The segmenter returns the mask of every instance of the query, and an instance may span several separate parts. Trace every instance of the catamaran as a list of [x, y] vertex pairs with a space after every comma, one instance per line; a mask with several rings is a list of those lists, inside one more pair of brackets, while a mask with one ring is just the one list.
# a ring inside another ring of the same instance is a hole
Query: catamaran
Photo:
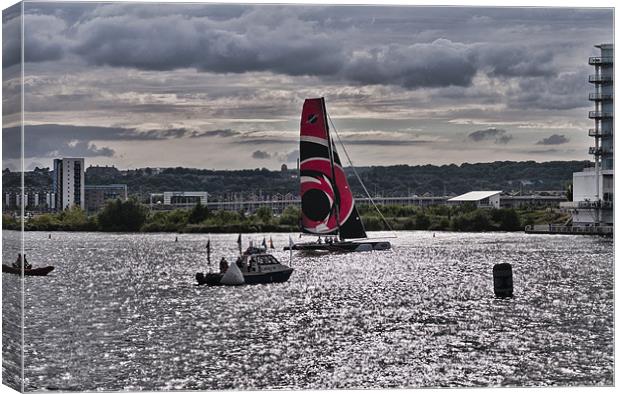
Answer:
[[[300, 190], [302, 211], [301, 232], [311, 234], [328, 237], [329, 242], [318, 242], [299, 243], [289, 247], [295, 250], [345, 252], [381, 250], [390, 250], [391, 242], [366, 240], [367, 235], [362, 221], [355, 205], [355, 201], [330, 132], [324, 97], [311, 99], [306, 99], [303, 106], [300, 129]], [[340, 240], [331, 237], [336, 235]]]

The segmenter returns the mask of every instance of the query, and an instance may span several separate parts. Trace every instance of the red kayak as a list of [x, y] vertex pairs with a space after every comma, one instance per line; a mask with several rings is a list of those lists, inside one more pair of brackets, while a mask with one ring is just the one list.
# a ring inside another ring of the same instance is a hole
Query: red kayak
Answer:
[[[54, 266], [49, 266], [45, 267], [27, 269], [24, 269], [23, 272], [25, 276], [46, 276], [50, 272], [54, 270]], [[21, 275], [22, 269], [17, 268], [3, 264], [2, 267], [2, 272], [17, 274]]]

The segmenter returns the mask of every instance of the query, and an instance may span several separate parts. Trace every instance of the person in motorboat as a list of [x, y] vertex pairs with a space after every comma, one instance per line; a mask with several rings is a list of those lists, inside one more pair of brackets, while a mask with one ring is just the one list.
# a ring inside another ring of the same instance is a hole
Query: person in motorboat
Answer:
[[222, 258], [220, 261], [220, 273], [224, 274], [227, 270], [229, 265], [228, 264], [228, 263], [224, 257], [222, 257]]
[[17, 269], [20, 269], [22, 265], [22, 257], [21, 253], [18, 253], [18, 256], [16, 260], [13, 264], [13, 267]]
[[30, 269], [32, 268], [31, 264], [28, 263], [25, 255], [23, 256], [23, 260], [22, 258], [22, 254], [18, 252], [18, 256], [16, 260], [13, 264], [13, 267], [17, 269], [21, 269], [23, 264], [24, 268], [25, 269]]

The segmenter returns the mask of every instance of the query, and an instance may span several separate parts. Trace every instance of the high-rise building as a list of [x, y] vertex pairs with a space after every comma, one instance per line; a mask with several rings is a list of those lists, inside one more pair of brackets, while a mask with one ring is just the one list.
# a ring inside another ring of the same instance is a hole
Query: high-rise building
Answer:
[[571, 213], [573, 226], [590, 226], [613, 225], [613, 126], [613, 119], [614, 115], [613, 106], [613, 44], [601, 44], [594, 46], [600, 49], [600, 56], [590, 57], [588, 63], [594, 67], [594, 74], [589, 76], [589, 82], [594, 85], [595, 91], [589, 94], [589, 99], [594, 103], [594, 110], [588, 112], [588, 117], [594, 121], [594, 128], [589, 129], [588, 134], [594, 138], [594, 146], [589, 148], [589, 154], [593, 155], [595, 166], [573, 174], [573, 197], [572, 202], [563, 203], [560, 205]]
[[53, 189], [55, 196], [55, 206], [58, 210], [62, 210], [76, 206], [84, 208], [84, 183], [85, 179], [84, 172], [84, 158], [63, 158], [54, 160]]

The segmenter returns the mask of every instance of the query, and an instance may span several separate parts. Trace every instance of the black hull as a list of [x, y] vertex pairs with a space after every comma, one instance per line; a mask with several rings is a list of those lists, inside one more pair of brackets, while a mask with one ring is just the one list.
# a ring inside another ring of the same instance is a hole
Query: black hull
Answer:
[[[45, 267], [28, 269], [23, 270], [24, 276], [46, 276], [50, 272], [54, 270], [54, 266], [49, 266]], [[14, 268], [14, 267], [3, 264], [2, 267], [2, 272], [10, 273], [20, 275], [22, 274], [22, 270], [18, 268]]]
[[[347, 253], [352, 252], [375, 251], [381, 251], [390, 250], [391, 246], [390, 242], [384, 241], [369, 241], [367, 242], [349, 242], [325, 243], [308, 243], [296, 244], [291, 247], [295, 250], [313, 252], [324, 252]], [[284, 250], [290, 250], [290, 247], [285, 247]]]
[[[286, 282], [290, 277], [293, 271], [292, 267], [288, 269], [274, 272], [262, 273], [256, 273], [244, 274], [245, 284], [249, 284], [251, 285], [258, 284], [281, 283]], [[197, 273], [196, 278], [198, 285], [219, 286], [224, 286], [224, 284], [220, 283], [224, 274], [216, 273], [205, 274], [201, 273]]]

